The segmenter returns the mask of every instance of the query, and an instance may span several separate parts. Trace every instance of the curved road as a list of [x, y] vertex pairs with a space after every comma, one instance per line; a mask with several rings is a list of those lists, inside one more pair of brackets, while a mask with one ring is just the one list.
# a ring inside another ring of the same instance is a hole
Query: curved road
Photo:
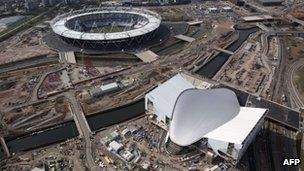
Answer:
[[30, 98], [29, 102], [33, 102], [38, 100], [38, 91], [41, 86], [41, 85], [47, 76], [53, 73], [61, 71], [65, 69], [66, 68], [62, 67], [59, 69], [52, 70], [50, 71], [42, 74], [42, 75], [39, 80], [37, 84], [34, 88], [32, 92], [31, 98]]
[[289, 90], [290, 94], [290, 100], [294, 103], [291, 103], [292, 107], [304, 107], [303, 97], [301, 97], [299, 92], [298, 92], [297, 88], [294, 83], [294, 80], [295, 72], [300, 69], [300, 68], [304, 66], [304, 59], [300, 59], [300, 60], [295, 61], [289, 68], [286, 74], [287, 82], [287, 86]]

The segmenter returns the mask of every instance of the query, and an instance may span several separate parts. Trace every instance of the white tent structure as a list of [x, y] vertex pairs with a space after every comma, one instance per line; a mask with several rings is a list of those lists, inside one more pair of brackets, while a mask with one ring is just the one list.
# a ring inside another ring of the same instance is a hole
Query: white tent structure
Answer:
[[178, 74], [146, 95], [146, 109], [152, 108], [157, 117], [157, 121], [165, 123], [169, 129], [169, 136], [172, 142], [180, 146], [188, 146], [204, 138], [208, 139], [208, 145], [217, 155], [228, 156], [238, 161], [261, 127], [267, 110], [261, 108], [241, 107], [234, 92], [225, 88], [202, 90], [204, 89], [197, 89], [180, 75]]

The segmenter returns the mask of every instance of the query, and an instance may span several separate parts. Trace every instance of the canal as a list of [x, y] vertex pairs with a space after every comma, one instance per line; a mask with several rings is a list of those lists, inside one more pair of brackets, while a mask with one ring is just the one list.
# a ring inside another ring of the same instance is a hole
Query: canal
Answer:
[[114, 109], [110, 109], [110, 110], [97, 113], [94, 114], [87, 117], [87, 121], [92, 131], [97, 131], [105, 127], [122, 122], [132, 118], [136, 117], [145, 113], [145, 111], [144, 98], [139, 100], [119, 107]]
[[0, 73], [8, 72], [11, 71], [19, 69], [23, 69], [29, 67], [33, 67], [38, 66], [40, 65], [50, 63], [48, 64], [54, 63], [58, 63], [59, 59], [59, 57], [58, 56], [54, 56], [40, 55], [42, 56], [38, 56], [13, 62], [12, 63], [2, 64], [0, 68]]
[[[63, 124], [41, 131], [24, 135], [17, 138], [5, 139], [8, 147], [11, 154], [16, 153], [22, 151], [26, 151], [37, 148], [46, 146], [52, 144], [65, 141], [65, 140], [77, 137], [79, 134], [76, 125], [74, 121], [70, 121]], [[105, 127], [122, 122], [140, 115], [144, 114], [145, 110], [144, 105], [144, 98], [136, 101], [116, 108], [101, 112], [96, 113], [89, 116], [87, 118], [88, 123], [92, 131], [97, 131]], [[0, 145], [0, 159], [4, 158], [4, 153], [2, 148]]]
[[[211, 60], [200, 68], [196, 73], [200, 75], [208, 78], [212, 78], [221, 68], [227, 61], [230, 57], [232, 55], [221, 52]], [[227, 47], [226, 50], [233, 52], [234, 52], [248, 39], [249, 35], [257, 31], [259, 29], [255, 27], [251, 28], [245, 29], [237, 29], [237, 31], [239, 38], [234, 42]]]

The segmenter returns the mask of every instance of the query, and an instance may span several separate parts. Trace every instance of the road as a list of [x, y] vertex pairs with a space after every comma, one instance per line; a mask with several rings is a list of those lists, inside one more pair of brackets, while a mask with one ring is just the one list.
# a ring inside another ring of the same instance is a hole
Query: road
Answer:
[[[254, 8], [258, 11], [272, 15], [278, 16], [282, 16], [284, 13], [284, 11], [274, 9], [270, 10], [264, 8], [260, 5], [252, 2], [246, 1], [246, 4]], [[297, 18], [289, 14], [285, 16], [285, 18], [291, 21], [299, 24], [303, 26], [304, 26], [304, 21]]]
[[271, 69], [268, 63], [268, 58], [267, 54], [269, 49], [269, 44], [268, 39], [269, 37], [267, 35], [263, 34], [261, 36], [261, 42], [262, 50], [261, 59], [263, 64], [268, 71], [269, 72], [271, 72]]
[[275, 69], [269, 65], [269, 58], [267, 54], [268, 54], [269, 48], [269, 43], [268, 38], [269, 38], [267, 34], [262, 34], [261, 37], [261, 46], [262, 50], [261, 55], [261, 61], [263, 64], [263, 65], [267, 70], [268, 75], [266, 76], [265, 81], [265, 86], [263, 86], [262, 90], [261, 88], [257, 95], [261, 95], [261, 92], [263, 95], [263, 93], [267, 94], [266, 91], [270, 89], [271, 83], [273, 79], [273, 77], [275, 73]]
[[[98, 167], [95, 163], [92, 154], [93, 154], [92, 149], [92, 140], [91, 142], [92, 133], [90, 127], [87, 122], [85, 115], [81, 106], [77, 100], [75, 96], [75, 90], [71, 90], [65, 93], [64, 92], [65, 97], [69, 100], [73, 118], [77, 127], [80, 137], [84, 139], [85, 143], [85, 147], [86, 161], [87, 164], [89, 169], [93, 171], [99, 171]], [[71, 81], [68, 75], [66, 70], [64, 70], [64, 82], [69, 84]], [[66, 61], [64, 61], [64, 67], [68, 68], [67, 67], [68, 65]]]
[[92, 136], [90, 127], [89, 126], [85, 117], [83, 110], [81, 106], [77, 100], [75, 96], [75, 95], [74, 91], [70, 91], [65, 93], [65, 98], [66, 96], [69, 100], [71, 104], [72, 114], [78, 130], [80, 135], [85, 141], [85, 145], [86, 149], [85, 150], [87, 163], [90, 169], [91, 170], [96, 171], [99, 169], [98, 168], [95, 164], [92, 154], [92, 144], [91, 139], [90, 137]]
[[284, 77], [282, 76], [285, 71], [285, 64], [286, 54], [286, 50], [283, 43], [279, 38], [278, 40], [278, 53], [279, 67], [278, 67], [276, 72], [274, 76], [275, 77], [274, 90], [272, 93], [272, 95], [271, 100], [273, 101], [277, 101], [277, 102], [281, 100], [281, 98], [280, 94], [282, 94], [282, 92], [280, 92], [282, 85], [282, 84]]
[[291, 21], [299, 24], [303, 26], [304, 26], [304, 21], [296, 18], [296, 17], [293, 16], [289, 14], [285, 17], [290, 20], [291, 20]]
[[292, 36], [296, 36], [300, 34], [304, 34], [304, 31], [295, 30], [293, 31], [289, 31], [275, 30], [271, 30], [266, 32], [268, 35], [269, 36], [274, 36], [272, 35], [279, 36], [290, 36], [288, 35]]
[[10, 155], [8, 147], [3, 137], [1, 135], [0, 140], [1, 144], [4, 151], [7, 157], [10, 157]]
[[304, 66], [304, 59], [300, 59], [300, 60], [295, 61], [289, 68], [286, 74], [287, 84], [288, 89], [289, 89], [291, 104], [293, 108], [297, 108], [304, 107], [304, 103], [302, 97], [301, 99], [300, 94], [297, 89], [294, 83], [294, 80], [295, 72], [303, 66]]
[[261, 12], [269, 14], [270, 13], [275, 11], [270, 11], [266, 9], [259, 5], [257, 5], [251, 2], [246, 1], [246, 4], [252, 7]]
[[52, 73], [58, 72], [64, 69], [65, 68], [61, 68], [59, 69], [53, 70], [43, 74], [40, 78], [37, 84], [34, 88], [30, 99], [30, 100], [28, 101], [33, 102], [38, 100], [38, 91], [41, 85], [47, 76]]

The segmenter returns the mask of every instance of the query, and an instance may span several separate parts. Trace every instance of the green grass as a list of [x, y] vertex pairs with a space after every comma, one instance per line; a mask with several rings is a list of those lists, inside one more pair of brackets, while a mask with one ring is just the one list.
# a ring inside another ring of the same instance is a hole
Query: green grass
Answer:
[[102, 26], [104, 27], [100, 27], [93, 30], [94, 33], [111, 33], [120, 32], [124, 31], [124, 27], [117, 26], [112, 28], [111, 26]]

